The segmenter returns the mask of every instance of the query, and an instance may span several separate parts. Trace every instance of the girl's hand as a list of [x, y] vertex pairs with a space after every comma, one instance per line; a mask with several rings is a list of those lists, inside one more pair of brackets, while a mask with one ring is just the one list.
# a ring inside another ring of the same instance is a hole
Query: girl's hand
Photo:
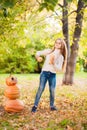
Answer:
[[54, 55], [52, 54], [51, 53], [50, 58], [49, 64], [54, 64]]
[[42, 62], [43, 60], [43, 58], [42, 57], [38, 57], [36, 58], [38, 62]]

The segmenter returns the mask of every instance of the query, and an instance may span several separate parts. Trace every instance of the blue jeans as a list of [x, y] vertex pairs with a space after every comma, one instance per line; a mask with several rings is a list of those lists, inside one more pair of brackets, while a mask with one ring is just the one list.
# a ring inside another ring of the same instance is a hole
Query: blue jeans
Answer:
[[50, 99], [50, 107], [54, 106], [55, 90], [56, 82], [56, 74], [54, 73], [52, 73], [48, 71], [42, 71], [40, 75], [40, 82], [38, 90], [36, 96], [34, 105], [37, 106], [38, 106], [39, 101], [42, 94], [45, 88], [45, 86], [48, 80], [49, 85]]

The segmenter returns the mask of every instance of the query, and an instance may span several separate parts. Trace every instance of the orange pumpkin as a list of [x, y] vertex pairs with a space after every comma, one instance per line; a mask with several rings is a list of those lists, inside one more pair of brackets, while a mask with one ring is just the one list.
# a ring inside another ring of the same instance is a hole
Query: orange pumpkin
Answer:
[[5, 96], [10, 99], [15, 99], [20, 97], [20, 93], [19, 88], [15, 85], [11, 86], [7, 86], [7, 87], [4, 93]]
[[6, 84], [9, 86], [15, 85], [17, 82], [17, 78], [12, 76], [10, 76], [6, 78]]
[[17, 99], [13, 100], [7, 100], [4, 108], [7, 112], [19, 112], [23, 110], [24, 109], [24, 105], [23, 102]]

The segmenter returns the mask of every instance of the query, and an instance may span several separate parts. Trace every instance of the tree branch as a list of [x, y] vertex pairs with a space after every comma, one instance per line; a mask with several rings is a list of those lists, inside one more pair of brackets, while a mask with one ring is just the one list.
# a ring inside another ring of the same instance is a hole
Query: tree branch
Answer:
[[54, 11], [57, 16], [58, 16], [58, 13], [55, 11]]
[[69, 12], [71, 13], [67, 15], [69, 16], [73, 13], [75, 12], [76, 14], [77, 10], [73, 10], [75, 11]]
[[37, 0], [36, 1], [40, 6], [41, 3]]
[[63, 7], [63, 5], [62, 5], [58, 3], [58, 7], [59, 5], [62, 9]]

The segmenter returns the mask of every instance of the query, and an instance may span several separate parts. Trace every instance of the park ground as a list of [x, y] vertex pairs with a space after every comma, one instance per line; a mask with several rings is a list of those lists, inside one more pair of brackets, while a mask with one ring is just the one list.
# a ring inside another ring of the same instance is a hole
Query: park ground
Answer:
[[74, 77], [74, 84], [71, 86], [64, 86], [66, 85], [61, 86], [63, 76], [62, 74], [58, 74], [57, 77], [57, 82], [55, 100], [55, 105], [57, 106], [58, 110], [59, 111], [50, 111], [49, 104], [49, 89], [48, 84], [47, 84], [44, 92], [41, 98], [38, 108], [37, 112], [33, 114], [31, 113], [31, 109], [33, 105], [37, 89], [38, 89], [39, 81], [39, 74], [17, 74], [13, 76], [16, 76], [18, 80], [18, 84], [17, 84], [20, 89], [20, 100], [22, 100], [24, 102], [25, 106], [23, 111], [19, 113], [9, 113], [4, 110], [5, 100], [4, 92], [6, 88], [6, 84], [5, 81], [9, 74], [0, 74], [0, 130], [87, 130], [87, 73], [80, 72], [82, 73], [76, 73]]

